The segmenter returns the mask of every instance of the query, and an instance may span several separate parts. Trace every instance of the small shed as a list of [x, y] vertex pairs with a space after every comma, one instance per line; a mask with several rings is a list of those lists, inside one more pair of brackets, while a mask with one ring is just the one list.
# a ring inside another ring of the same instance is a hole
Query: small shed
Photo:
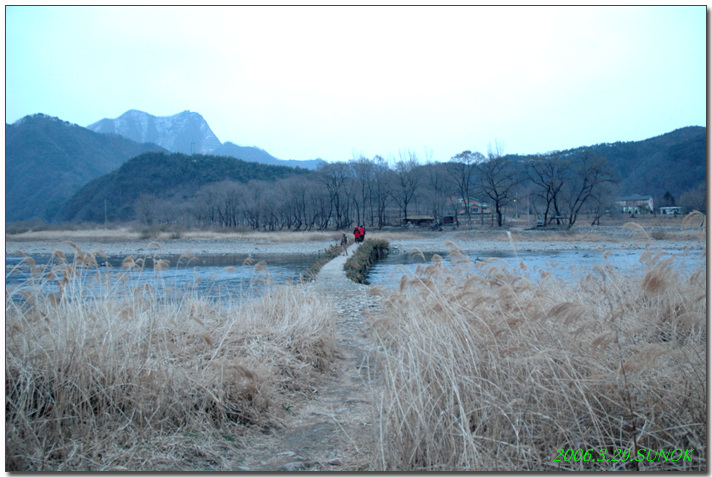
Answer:
[[406, 219], [402, 219], [403, 225], [426, 226], [431, 226], [435, 222], [435, 218], [433, 216], [423, 215], [417, 215], [415, 216], [410, 216]]
[[660, 207], [659, 209], [659, 213], [663, 215], [677, 215], [681, 214], [681, 208], [676, 206], [669, 206], [667, 207]]
[[441, 225], [446, 226], [457, 226], [457, 220], [455, 215], [446, 215], [441, 217]]

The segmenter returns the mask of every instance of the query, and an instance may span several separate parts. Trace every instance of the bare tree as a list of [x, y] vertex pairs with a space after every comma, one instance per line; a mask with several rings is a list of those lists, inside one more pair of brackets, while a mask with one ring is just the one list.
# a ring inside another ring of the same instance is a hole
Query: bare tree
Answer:
[[447, 164], [439, 163], [430, 163], [423, 166], [424, 176], [424, 195], [428, 198], [429, 209], [436, 220], [441, 221], [446, 205], [449, 201], [451, 194], [450, 180], [447, 170]]
[[198, 224], [210, 227], [216, 225], [218, 218], [217, 206], [218, 199], [216, 191], [214, 189], [213, 184], [208, 184], [210, 185], [203, 186], [195, 195], [192, 201], [192, 210], [194, 217]]
[[[356, 192], [353, 195], [356, 211], [356, 221], [360, 224], [364, 224], [366, 221], [368, 203], [371, 196], [371, 189], [373, 180], [374, 168], [373, 163], [363, 156], [352, 159], [349, 163], [355, 183], [354, 187]], [[371, 215], [371, 227], [373, 224], [373, 215]]]
[[400, 160], [396, 163], [394, 168], [393, 187], [391, 194], [393, 198], [398, 205], [402, 214], [403, 221], [407, 221], [408, 215], [408, 207], [412, 201], [420, 181], [420, 176], [417, 171], [418, 165], [417, 155], [411, 151], [407, 151], [406, 153], [400, 152]]
[[[475, 187], [475, 176], [477, 169], [477, 164], [485, 160], [485, 156], [478, 152], [473, 152], [466, 150], [452, 157], [448, 165], [447, 170], [455, 186], [464, 205], [466, 213], [468, 219], [468, 223], [472, 223], [471, 211], [469, 206], [470, 198]], [[455, 211], [457, 215], [457, 208], [455, 205]]]
[[283, 199], [283, 213], [287, 216], [283, 219], [287, 222], [287, 226], [290, 230], [293, 226], [295, 230], [299, 230], [306, 224], [307, 192], [306, 181], [304, 176], [293, 176], [277, 181], [277, 187]]
[[139, 223], [150, 226], [154, 224], [158, 220], [159, 206], [158, 200], [155, 196], [148, 194], [141, 194], [136, 200], [134, 204], [134, 209], [136, 213]]
[[587, 207], [592, 216], [591, 226], [600, 225], [600, 218], [608, 211], [615, 209], [614, 199], [615, 195], [612, 184], [602, 184], [590, 197], [588, 201]]
[[238, 182], [223, 182], [219, 184], [220, 189], [221, 199], [218, 210], [219, 214], [219, 218], [222, 226], [229, 228], [237, 227], [240, 219], [241, 206], [244, 200], [243, 197], [244, 185]]
[[341, 162], [327, 164], [318, 171], [318, 175], [321, 185], [328, 191], [331, 205], [335, 219], [335, 228], [339, 229], [347, 227], [353, 222], [350, 211], [353, 193], [353, 182], [349, 166], [348, 164]]
[[232, 181], [224, 181], [216, 183], [211, 183], [204, 186], [196, 193], [192, 201], [192, 211], [198, 223], [209, 226], [236, 227], [240, 223], [242, 214], [242, 208], [246, 191], [246, 186], [240, 182]]
[[253, 229], [258, 230], [263, 226], [264, 204], [264, 198], [267, 187], [267, 182], [254, 180], [249, 182], [246, 189], [248, 193], [244, 196], [244, 216], [249, 226]]
[[[544, 206], [543, 217], [543, 224], [547, 225], [556, 218], [558, 225], [561, 214], [559, 208], [559, 194], [566, 181], [566, 167], [564, 162], [560, 157], [558, 151], [544, 155], [539, 155], [528, 160], [526, 169], [533, 185], [534, 195], [541, 200]], [[550, 218], [551, 211], [553, 213]]]
[[391, 178], [392, 172], [388, 166], [387, 162], [382, 157], [377, 155], [373, 159], [373, 175], [371, 191], [371, 203], [377, 219], [377, 226], [379, 230], [385, 225], [386, 217], [385, 219], [386, 210], [389, 204], [389, 200], [391, 196], [390, 187], [392, 183]]
[[584, 205], [592, 198], [596, 197], [604, 185], [615, 182], [615, 177], [607, 159], [589, 152], [585, 152], [571, 157], [567, 160], [569, 173], [563, 189], [564, 201], [567, 208], [567, 230], [575, 224], [578, 215]]
[[697, 187], [682, 193], [678, 202], [681, 206], [685, 208], [687, 212], [691, 212], [695, 210], [700, 212], [706, 215], [707, 197], [706, 187], [704, 183]]
[[333, 206], [330, 193], [324, 188], [320, 180], [313, 180], [313, 186], [309, 190], [308, 198], [310, 215], [309, 216], [308, 228], [310, 229], [315, 226], [318, 229], [323, 230], [327, 229], [331, 221], [333, 213]]
[[489, 148], [487, 160], [477, 165], [477, 178], [478, 190], [493, 202], [494, 207], [497, 218], [497, 223], [498, 227], [502, 227], [504, 222], [503, 219], [505, 207], [511, 202], [514, 197], [514, 191], [520, 180], [518, 171], [519, 167], [510, 160], [502, 155], [501, 147], [497, 145], [493, 148]]

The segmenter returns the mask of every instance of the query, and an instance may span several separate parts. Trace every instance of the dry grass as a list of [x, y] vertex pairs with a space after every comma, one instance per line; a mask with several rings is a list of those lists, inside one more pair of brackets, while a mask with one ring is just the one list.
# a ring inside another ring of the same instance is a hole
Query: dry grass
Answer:
[[[285, 244], [311, 242], [339, 242], [343, 231], [276, 231], [268, 232], [245, 229], [238, 230], [227, 229], [223, 230], [185, 230], [180, 232], [180, 240], [199, 240], [233, 242], [241, 241], [259, 244]], [[122, 242], [133, 241], [144, 241], [147, 237], [139, 230], [127, 227], [117, 227], [113, 228], [91, 228], [68, 230], [51, 230], [31, 231], [5, 236], [9, 241], [22, 243], [26, 242], [49, 241], [55, 242], [68, 241]], [[424, 236], [423, 232], [416, 230], [391, 231], [387, 232], [367, 230], [368, 237], [387, 240], [397, 238], [401, 239], [420, 238]], [[149, 238], [159, 241], [169, 241], [177, 239], [175, 232], [169, 231], [157, 232]], [[354, 237], [346, 231], [348, 237]]]
[[[331, 240], [340, 237], [340, 233], [329, 231], [293, 232], [295, 231], [266, 232], [243, 230], [239, 231], [227, 230], [223, 231], [205, 230], [187, 230], [181, 232], [180, 237], [184, 239], [225, 240], [245, 240], [260, 243], [287, 243]], [[128, 227], [118, 227], [114, 228], [92, 228], [72, 230], [53, 230], [31, 231], [11, 235], [11, 239], [17, 242], [47, 240], [59, 241], [66, 240], [90, 240], [111, 242], [115, 241], [140, 240], [144, 238], [141, 231]], [[156, 234], [153, 238], [157, 240], [169, 240], [175, 238], [173, 231], [164, 231]]]
[[[330, 362], [335, 351], [335, 311], [330, 303], [299, 286], [273, 286], [259, 297], [241, 302], [238, 297], [218, 302], [200, 298], [190, 290], [158, 292], [150, 285], [127, 291], [120, 278], [112, 281], [98, 273], [91, 279], [86, 268], [93, 268], [100, 253], [77, 252], [74, 262], [66, 264], [60, 251], [49, 268], [38, 268], [28, 256], [20, 266], [32, 270], [34, 277], [24, 290], [6, 290], [6, 471], [106, 471], [235, 470], [232, 448], [239, 444], [245, 426], [268, 428], [279, 425], [280, 417], [297, 396], [311, 393], [313, 383]], [[255, 275], [270, 280], [261, 262]], [[131, 258], [126, 267], [140, 266], [140, 259]]]
[[[640, 239], [640, 234], [635, 230], [645, 230], [645, 241], [655, 240], [694, 241], [700, 240], [700, 235], [698, 231], [680, 227], [680, 224], [672, 225], [643, 225], [639, 222], [629, 222], [615, 227], [593, 226], [577, 226], [569, 230], [562, 229], [536, 230], [513, 230], [512, 233], [517, 240], [526, 241], [569, 242], [607, 242], [620, 243]], [[501, 233], [498, 240], [505, 240]]]
[[[158, 232], [149, 239], [169, 244], [177, 239], [207, 241], [227, 244], [244, 242], [262, 245], [285, 244], [339, 242], [342, 231], [278, 231], [270, 232], [226, 229], [218, 231], [212, 230], [183, 230], [178, 236], [172, 231]], [[65, 230], [47, 230], [27, 232], [5, 236], [8, 241], [20, 243], [48, 241], [54, 243], [64, 241], [111, 243], [144, 242], [148, 238], [140, 231], [126, 227]], [[577, 225], [571, 230], [552, 228], [529, 230], [530, 227], [512, 228], [511, 232], [516, 241], [567, 242], [585, 241], [590, 242], [623, 242], [632, 239], [631, 235], [626, 227], [595, 226]], [[462, 241], [474, 240], [492, 242], [508, 241], [506, 230], [488, 227], [449, 229], [439, 232], [416, 228], [412, 229], [368, 230], [366, 237], [391, 242], [402, 240], [437, 238], [446, 237], [453, 240]], [[699, 221], [694, 213], [673, 223], [669, 221], [656, 222], [637, 220], [637, 224], [648, 230], [649, 237], [655, 240], [699, 240], [705, 229], [700, 230]], [[348, 237], [352, 238], [350, 232], [346, 231]]]
[[[238, 240], [263, 241], [269, 243], [283, 243], [334, 240], [340, 239], [342, 233], [346, 232], [349, 237], [349, 231], [318, 230], [308, 231], [256, 231], [244, 228], [238, 229], [202, 230], [186, 230], [181, 232], [181, 238], [190, 239], [225, 240]], [[50, 240], [78, 240], [82, 239], [104, 241], [127, 240], [141, 240], [141, 231], [135, 227], [119, 226], [117, 227], [91, 227], [81, 228], [28, 231], [11, 235], [13, 241]], [[369, 230], [367, 231], [369, 238], [386, 238], [390, 237], [407, 238], [421, 238], [425, 232], [415, 229], [408, 229], [387, 231]], [[165, 231], [154, 237], [158, 239], [170, 239], [173, 231]]]
[[29, 241], [51, 240], [56, 242], [69, 240], [76, 241], [85, 239], [88, 240], [107, 241], [118, 240], [137, 240], [141, 238], [141, 233], [131, 228], [125, 227], [117, 227], [115, 228], [83, 228], [62, 230], [58, 229], [31, 231], [33, 230], [15, 234], [6, 235], [6, 239], [11, 239], [18, 242]]
[[[680, 270], [671, 258], [649, 247], [640, 257], [648, 270], [640, 277], [622, 273], [611, 263], [602, 263], [576, 283], [563, 282], [541, 270], [541, 279], [531, 280], [497, 259], [473, 264], [450, 243], [453, 268], [447, 268], [437, 255], [429, 266], [422, 265], [414, 275], [403, 277], [399, 290], [387, 293], [383, 312], [373, 323], [373, 335], [383, 347], [383, 390], [377, 405], [379, 446], [372, 468], [386, 471], [543, 471], [566, 470], [707, 470], [706, 272], [704, 255], [693, 270]], [[688, 459], [667, 461], [655, 452], [676, 449], [692, 449]], [[582, 450], [577, 459], [562, 459], [557, 450]], [[629, 449], [633, 459], [604, 460], [615, 458], [615, 449]], [[581, 455], [588, 449], [593, 450], [585, 460]]]
[[256, 231], [231, 231], [227, 230], [222, 232], [208, 231], [191, 231], [184, 234], [185, 238], [222, 240], [243, 240], [258, 243], [280, 243], [313, 242], [338, 241], [341, 236], [341, 232], [329, 231], [303, 231], [299, 232], [289, 231], [274, 231], [270, 232]]

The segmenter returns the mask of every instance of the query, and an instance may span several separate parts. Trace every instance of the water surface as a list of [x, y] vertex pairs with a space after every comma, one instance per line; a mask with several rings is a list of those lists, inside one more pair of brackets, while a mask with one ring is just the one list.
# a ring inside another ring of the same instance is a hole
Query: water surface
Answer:
[[[82, 271], [82, 285], [87, 293], [106, 293], [107, 283], [113, 288], [120, 287], [129, 290], [148, 284], [155, 289], [178, 293], [195, 292], [204, 297], [240, 296], [260, 290], [269, 284], [280, 284], [300, 281], [304, 272], [318, 259], [317, 255], [287, 254], [248, 257], [244, 254], [209, 255], [190, 258], [179, 256], [166, 256], [155, 254], [155, 260], [167, 260], [168, 267], [160, 271], [154, 271], [154, 254], [134, 259], [144, 258], [143, 269], [122, 269], [123, 257], [97, 257], [99, 268], [87, 268]], [[29, 267], [20, 256], [6, 256], [6, 289], [11, 290], [21, 290], [41, 284], [48, 292], [58, 291], [53, 279], [48, 283], [47, 274], [53, 268], [60, 279], [62, 267], [50, 262], [50, 256], [32, 256], [37, 266], [42, 267], [43, 272], [33, 276]], [[68, 262], [72, 262], [73, 256], [67, 255]]]
[[[606, 252], [602, 250], [580, 250], [574, 249], [551, 251], [527, 251], [523, 252], [501, 251], [480, 252], [467, 254], [472, 265], [471, 270], [484, 275], [486, 266], [481, 268], [475, 266], [492, 257], [498, 260], [488, 262], [487, 266], [501, 266], [517, 272], [530, 280], [539, 279], [543, 270], [558, 278], [569, 281], [582, 277], [594, 270], [594, 267], [606, 264], [624, 273], [644, 273], [647, 269], [641, 258], [643, 250], [614, 250]], [[403, 274], [414, 275], [419, 264], [431, 264], [434, 253], [424, 253], [422, 257], [418, 255], [401, 253], [390, 254], [373, 266], [367, 278], [367, 283], [392, 288], [397, 287]], [[683, 271], [688, 270], [693, 271], [695, 267], [706, 262], [700, 250], [666, 250], [665, 254], [676, 258], [676, 267]], [[438, 253], [444, 260], [444, 265], [449, 268], [453, 265], [447, 260], [448, 252], [443, 251]]]

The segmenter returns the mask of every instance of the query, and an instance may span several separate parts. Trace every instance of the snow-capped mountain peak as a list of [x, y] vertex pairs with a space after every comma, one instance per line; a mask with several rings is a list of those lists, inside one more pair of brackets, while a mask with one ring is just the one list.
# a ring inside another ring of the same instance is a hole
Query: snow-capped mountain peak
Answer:
[[212, 131], [203, 117], [198, 113], [187, 110], [171, 116], [155, 116], [138, 110], [132, 109], [115, 119], [103, 119], [86, 127], [98, 133], [115, 133], [140, 143], [148, 142], [156, 144], [172, 152], [209, 154], [219, 148], [222, 144]]

